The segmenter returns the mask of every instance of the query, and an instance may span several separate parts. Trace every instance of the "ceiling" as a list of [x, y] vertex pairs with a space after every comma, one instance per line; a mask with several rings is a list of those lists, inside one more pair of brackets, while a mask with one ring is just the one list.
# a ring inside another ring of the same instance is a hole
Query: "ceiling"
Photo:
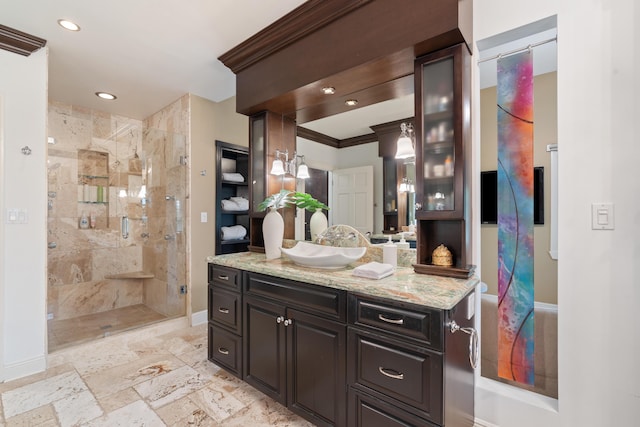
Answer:
[[[46, 39], [49, 50], [49, 99], [143, 120], [188, 92], [218, 103], [235, 94], [235, 75], [216, 58], [300, 5], [305, 0], [190, 0], [184, 3], [173, 0], [114, 0], [99, 3], [95, 0], [0, 0], [1, 24]], [[413, 94], [328, 118], [302, 124], [306, 128], [340, 140], [372, 133], [370, 126], [414, 116]], [[75, 33], [62, 29], [56, 22], [62, 18], [74, 21], [82, 28]], [[496, 39], [487, 44], [487, 52], [504, 52], [509, 50], [501, 44], [508, 40]], [[555, 42], [552, 49], [544, 49], [545, 56], [552, 55], [553, 65], [538, 67], [538, 73], [555, 67]], [[96, 91], [112, 92], [118, 97], [115, 101], [104, 101], [95, 96]], [[481, 88], [492, 84], [484, 81], [485, 72], [481, 70]], [[524, 34], [511, 34], [509, 40], [517, 39]], [[481, 58], [484, 53], [480, 42]]]

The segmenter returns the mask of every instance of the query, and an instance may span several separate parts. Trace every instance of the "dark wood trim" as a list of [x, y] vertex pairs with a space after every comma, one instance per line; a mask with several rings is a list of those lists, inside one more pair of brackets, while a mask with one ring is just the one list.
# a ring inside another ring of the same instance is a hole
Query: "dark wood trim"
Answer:
[[291, 12], [232, 49], [222, 55], [218, 59], [236, 74], [262, 60], [277, 51], [290, 45], [367, 3], [372, 0], [309, 0]]
[[341, 140], [339, 148], [343, 148], [355, 146], [359, 145], [378, 141], [377, 135], [375, 133], [366, 134], [354, 137]]
[[340, 148], [340, 140], [334, 138], [322, 133], [318, 132], [299, 126], [297, 126], [297, 136], [302, 138], [322, 144], [335, 148]]
[[47, 42], [47, 40], [22, 32], [0, 24], [0, 49], [6, 50], [15, 53], [25, 56], [27, 56], [45, 46]]
[[343, 148], [351, 147], [364, 144], [378, 141], [378, 136], [374, 133], [366, 134], [340, 140], [319, 132], [314, 131], [297, 125], [297, 136], [299, 137], [338, 149]]

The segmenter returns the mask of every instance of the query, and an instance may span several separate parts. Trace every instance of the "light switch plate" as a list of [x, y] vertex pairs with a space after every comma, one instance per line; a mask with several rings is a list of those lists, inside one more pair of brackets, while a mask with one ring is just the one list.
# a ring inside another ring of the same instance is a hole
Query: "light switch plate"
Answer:
[[208, 219], [208, 217], [207, 212], [201, 212], [201, 220], [200, 218], [201, 223], [207, 223]]
[[592, 203], [592, 229], [597, 230], [614, 230], [614, 207], [613, 203]]

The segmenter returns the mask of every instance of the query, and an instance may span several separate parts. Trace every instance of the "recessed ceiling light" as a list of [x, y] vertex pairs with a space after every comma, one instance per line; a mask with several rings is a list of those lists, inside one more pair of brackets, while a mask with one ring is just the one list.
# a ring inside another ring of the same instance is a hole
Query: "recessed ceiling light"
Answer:
[[108, 100], [114, 100], [118, 98], [114, 95], [110, 93], [104, 92], [96, 92], [95, 95], [103, 99]]
[[353, 106], [357, 105], [358, 101], [355, 99], [349, 99], [345, 101], [345, 104], [348, 106]]
[[330, 95], [335, 94], [335, 88], [333, 87], [324, 87], [323, 86], [322, 91], [325, 95]]
[[72, 21], [64, 19], [60, 19], [57, 21], [59, 25], [66, 29], [70, 31], [74, 31], [75, 32], [80, 31], [80, 27]]

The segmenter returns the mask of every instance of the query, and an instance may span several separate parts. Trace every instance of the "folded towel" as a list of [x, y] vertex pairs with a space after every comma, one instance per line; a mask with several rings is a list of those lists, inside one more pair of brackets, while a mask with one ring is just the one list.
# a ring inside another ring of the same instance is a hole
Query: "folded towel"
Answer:
[[355, 276], [367, 278], [372, 279], [380, 279], [388, 276], [394, 273], [394, 267], [390, 264], [386, 264], [373, 261], [359, 266], [354, 269], [352, 274]]
[[232, 226], [221, 226], [221, 240], [238, 240], [242, 239], [247, 235], [247, 231], [245, 227], [241, 225], [236, 225]]
[[221, 200], [222, 209], [225, 211], [247, 211], [249, 208], [249, 200], [242, 198], [235, 198], [241, 200], [226, 200], [228, 199]]
[[227, 181], [238, 182], [244, 182], [244, 176], [239, 173], [224, 173], [223, 171], [222, 176], [223, 180]]

